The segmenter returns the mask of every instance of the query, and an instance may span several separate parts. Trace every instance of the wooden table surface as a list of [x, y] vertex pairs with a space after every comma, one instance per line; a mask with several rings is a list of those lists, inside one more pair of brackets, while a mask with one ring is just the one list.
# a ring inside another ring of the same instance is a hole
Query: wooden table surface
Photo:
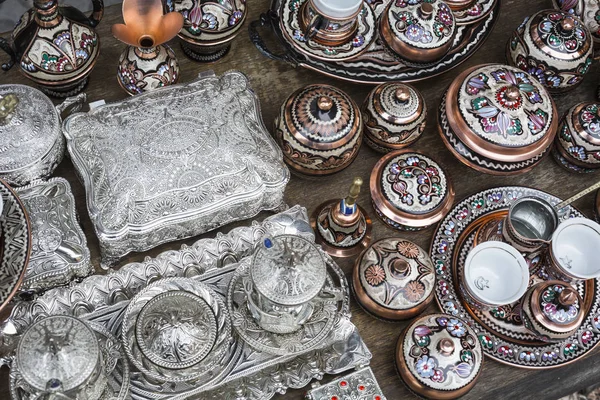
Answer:
[[[502, 0], [502, 7], [500, 17], [490, 37], [474, 56], [457, 68], [433, 79], [414, 84], [424, 95], [430, 111], [424, 136], [411, 147], [434, 157], [445, 166], [454, 183], [458, 201], [480, 190], [501, 185], [521, 185], [535, 187], [564, 198], [594, 183], [598, 175], [574, 175], [563, 170], [549, 156], [530, 173], [514, 177], [492, 177], [472, 170], [459, 163], [444, 146], [437, 132], [435, 117], [439, 100], [444, 90], [459, 72], [470, 66], [492, 62], [505, 63], [504, 49], [510, 33], [524, 18], [540, 9], [551, 7], [551, 0]], [[181, 64], [181, 82], [187, 82], [201, 72], [212, 68], [217, 74], [233, 69], [242, 71], [249, 76], [252, 86], [260, 98], [264, 121], [270, 130], [282, 103], [291, 92], [309, 83], [326, 83], [335, 85], [350, 94], [360, 105], [371, 87], [334, 80], [304, 69], [295, 69], [264, 57], [254, 48], [245, 31], [234, 40], [232, 51], [223, 60], [211, 65], [198, 64], [187, 59], [177, 43], [172, 44]], [[600, 369], [597, 350], [590, 355], [572, 364], [553, 370], [528, 370], [511, 367], [487, 358], [477, 385], [465, 398], [499, 399], [503, 398], [536, 399], [540, 398], [551, 399], [567, 395], [597, 382]], [[371, 365], [386, 397], [391, 400], [413, 398], [401, 382], [394, 369], [394, 347], [399, 334], [408, 322], [388, 323], [377, 320], [365, 314], [352, 299], [353, 321], [373, 354]], [[289, 205], [302, 204], [310, 213], [325, 200], [344, 196], [354, 176], [360, 176], [368, 183], [372, 167], [381, 156], [365, 145], [352, 165], [345, 170], [330, 177], [307, 180], [293, 176], [287, 188], [285, 198]], [[116, 73], [118, 56], [125, 46], [110, 35], [110, 25], [121, 21], [120, 6], [111, 6], [106, 9], [106, 14], [98, 29], [101, 40], [101, 52], [87, 89], [88, 101], [103, 99], [110, 103], [128, 97], [117, 84]], [[72, 185], [82, 223], [91, 250], [93, 263], [99, 268], [98, 242], [86, 212], [84, 192], [67, 157], [54, 174], [67, 178]], [[434, 231], [433, 227], [417, 233], [399, 233], [385, 226], [377, 219], [371, 206], [368, 191], [364, 190], [358, 201], [373, 217], [373, 239], [395, 236], [406, 238], [428, 250]], [[599, 67], [595, 64], [581, 86], [574, 91], [555, 99], [561, 116], [569, 107], [579, 102], [594, 100]], [[197, 241], [198, 237], [184, 241], [167, 244], [146, 253], [132, 255], [122, 262], [140, 261], [147, 255], [154, 256], [168, 249], [178, 249], [182, 244]], [[257, 19], [260, 13], [268, 9], [270, 0], [248, 0], [249, 20]], [[15, 68], [6, 73], [0, 72], [0, 84], [15, 83], [31, 84]], [[593, 196], [589, 195], [574, 204], [587, 215], [592, 216]], [[0, 398], [8, 399], [6, 370], [0, 379]], [[354, 259], [343, 259], [338, 262], [350, 279]], [[276, 397], [293, 400], [302, 398], [304, 390], [290, 390], [286, 395]], [[433, 303], [426, 312], [438, 312], [438, 306]], [[226, 232], [232, 225], [220, 230]], [[204, 236], [212, 237], [215, 232]], [[0, 61], [6, 59], [0, 54]]]

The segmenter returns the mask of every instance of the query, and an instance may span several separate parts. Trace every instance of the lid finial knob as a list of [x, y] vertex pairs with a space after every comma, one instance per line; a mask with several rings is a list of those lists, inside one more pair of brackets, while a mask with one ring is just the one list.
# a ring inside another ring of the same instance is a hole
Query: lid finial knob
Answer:
[[438, 351], [444, 356], [448, 356], [452, 355], [455, 349], [454, 341], [448, 338], [443, 338], [438, 341], [437, 347]]
[[433, 4], [429, 3], [421, 3], [420, 7], [418, 10], [418, 12], [421, 18], [426, 19], [426, 20], [431, 18], [433, 14], [434, 10]]
[[564, 288], [561, 292], [558, 297], [559, 304], [565, 307], [568, 307], [574, 304], [577, 300], [577, 295], [573, 289], [569, 288]]
[[317, 107], [318, 105], [319, 110], [326, 112], [330, 111], [333, 106], [333, 101], [330, 97], [326, 96], [322, 96], [318, 98]]

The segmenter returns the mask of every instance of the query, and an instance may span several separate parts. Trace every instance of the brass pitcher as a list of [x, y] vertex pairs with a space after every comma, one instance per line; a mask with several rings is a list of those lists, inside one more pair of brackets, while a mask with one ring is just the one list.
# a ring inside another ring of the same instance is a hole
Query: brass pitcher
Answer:
[[92, 14], [88, 17], [76, 8], [69, 6], [58, 6], [58, 0], [34, 0], [34, 7], [23, 15], [11, 35], [12, 43], [0, 38], [0, 47], [8, 53], [10, 61], [2, 65], [2, 69], [7, 71], [19, 60], [22, 73], [40, 86], [41, 90], [50, 96], [63, 97], [74, 95], [83, 89], [98, 58], [100, 45], [97, 33], [93, 29], [101, 20], [104, 10], [103, 0], [92, 0], [93, 6]]

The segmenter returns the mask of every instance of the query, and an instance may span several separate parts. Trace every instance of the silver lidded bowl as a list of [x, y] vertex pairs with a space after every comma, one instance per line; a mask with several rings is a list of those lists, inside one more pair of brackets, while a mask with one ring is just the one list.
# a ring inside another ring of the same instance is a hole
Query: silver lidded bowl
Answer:
[[250, 275], [252, 287], [248, 296], [248, 307], [252, 315], [259, 325], [267, 331], [282, 334], [298, 331], [302, 326], [312, 315], [314, 308], [314, 301], [322, 300], [334, 300], [337, 296], [332, 293], [326, 293], [324, 289], [327, 277], [326, 262], [320, 250], [308, 240], [295, 235], [282, 235], [272, 238], [265, 238], [262, 244], [256, 250], [250, 266]]
[[49, 177], [63, 158], [65, 147], [65, 140], [62, 134], [60, 112], [70, 105], [76, 103], [80, 104], [86, 97], [82, 95], [68, 99], [61, 106], [55, 107], [49, 98], [37, 89], [25, 85], [9, 84], [0, 86], [0, 137], [2, 137], [2, 148], [0, 152], [0, 178], [14, 186], [21, 186], [26, 185], [33, 180]]

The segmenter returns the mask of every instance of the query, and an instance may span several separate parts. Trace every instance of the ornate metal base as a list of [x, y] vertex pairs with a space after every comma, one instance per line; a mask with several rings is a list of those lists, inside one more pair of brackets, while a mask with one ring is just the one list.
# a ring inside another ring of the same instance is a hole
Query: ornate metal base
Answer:
[[202, 53], [194, 51], [192, 47], [182, 42], [181, 46], [186, 56], [195, 61], [203, 63], [210, 63], [217, 62], [228, 54], [231, 48], [231, 44], [219, 49], [215, 52], [211, 53]]
[[52, 97], [63, 98], [70, 97], [78, 94], [84, 90], [89, 80], [88, 76], [82, 80], [73, 85], [66, 86], [62, 87], [51, 87], [39, 86], [39, 89], [45, 94]]

